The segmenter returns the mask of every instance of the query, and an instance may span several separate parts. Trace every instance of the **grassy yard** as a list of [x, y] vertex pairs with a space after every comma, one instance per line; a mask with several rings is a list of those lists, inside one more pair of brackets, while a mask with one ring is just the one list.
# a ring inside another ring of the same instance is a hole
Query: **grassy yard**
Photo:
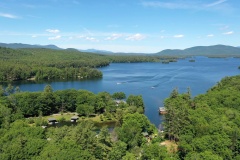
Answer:
[[165, 146], [166, 146], [166, 147], [168, 151], [168, 152], [172, 153], [176, 153], [177, 151], [178, 146], [175, 142], [167, 140], [164, 141], [159, 144]]
[[[93, 114], [95, 115], [90, 115], [89, 117], [81, 116], [79, 116], [79, 118], [78, 122], [82, 120], [89, 120], [93, 121], [96, 125], [97, 126], [109, 125], [112, 126], [115, 124], [116, 120], [114, 118], [110, 119], [107, 119], [103, 114], [99, 115], [97, 114]], [[43, 116], [42, 118], [46, 121], [48, 121], [49, 118], [55, 118], [59, 123], [63, 122], [67, 123], [65, 122], [69, 122], [71, 121], [71, 117], [76, 116], [78, 116], [78, 113], [70, 112], [66, 112], [68, 113], [63, 113], [55, 114], [47, 116]]]

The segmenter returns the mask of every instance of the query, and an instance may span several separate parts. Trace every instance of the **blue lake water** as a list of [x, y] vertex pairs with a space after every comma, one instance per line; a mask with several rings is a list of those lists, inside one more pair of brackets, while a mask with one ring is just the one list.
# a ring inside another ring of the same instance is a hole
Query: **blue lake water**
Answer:
[[12, 85], [19, 86], [22, 91], [42, 91], [46, 84], [50, 84], [54, 90], [72, 89], [70, 88], [79, 89], [84, 89], [89, 90], [95, 93], [106, 91], [110, 93], [119, 92], [124, 92], [127, 96], [131, 94], [143, 96], [145, 107], [145, 114], [150, 120], [153, 123], [157, 126], [162, 122], [162, 117], [158, 113], [158, 107], [163, 106], [164, 99], [168, 97], [173, 89], [177, 87], [180, 92], [186, 92], [188, 87], [190, 87], [193, 96], [204, 93], [224, 77], [240, 74], [240, 70], [238, 68], [240, 65], [240, 59], [234, 58], [216, 58], [196, 57], [194, 62], [189, 62], [189, 59], [183, 59], [168, 64], [156, 63], [116, 63], [100, 69], [103, 73], [103, 78], [98, 80], [75, 81], [55, 82], [17, 82]]

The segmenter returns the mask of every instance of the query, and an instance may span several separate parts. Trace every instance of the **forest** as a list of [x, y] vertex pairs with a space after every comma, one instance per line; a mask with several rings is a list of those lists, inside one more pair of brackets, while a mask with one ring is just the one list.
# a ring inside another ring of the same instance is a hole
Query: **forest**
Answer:
[[[121, 159], [129, 160], [138, 159], [164, 159], [174, 157], [174, 154], [168, 154], [166, 147], [158, 145], [164, 139], [158, 134], [158, 130], [147, 118], [144, 114], [144, 104], [141, 95], [129, 95], [128, 97], [122, 92], [118, 92], [111, 95], [106, 92], [101, 92], [97, 94], [84, 90], [68, 90], [54, 91], [48, 84], [42, 92], [22, 92], [17, 88], [13, 88], [10, 84], [5, 90], [1, 86], [0, 109], [0, 159], [11, 159], [15, 160], [24, 159], [90, 159], [108, 159], [112, 160]], [[61, 112], [77, 112], [81, 119], [75, 125], [64, 125], [68, 120], [64, 119], [58, 122], [64, 124], [60, 126], [49, 125], [44, 116]], [[97, 130], [95, 123], [88, 117], [91, 115], [99, 115], [103, 117], [101, 121], [106, 121], [110, 119], [115, 120], [115, 126], [113, 131], [109, 131], [108, 126], [102, 126]], [[122, 100], [126, 100], [116, 104], [116, 100]], [[143, 133], [150, 135], [147, 137]], [[41, 126], [48, 126], [47, 128]]]
[[180, 159], [190, 160], [194, 159], [198, 160], [203, 159], [219, 160], [224, 159], [232, 159], [236, 160], [240, 159], [240, 87], [240, 75], [236, 76], [226, 77], [216, 84], [215, 86], [208, 90], [206, 94], [199, 95], [194, 98], [191, 98], [191, 94], [189, 88], [187, 93], [179, 94], [177, 89], [173, 90], [169, 98], [164, 101], [167, 112], [164, 123], [165, 131], [165, 135], [167, 139], [174, 141], [178, 144], [178, 154]]
[[111, 63], [119, 63], [150, 62], [158, 62], [160, 58], [155, 56], [144, 56], [140, 55], [136, 56], [126, 55], [103, 55], [92, 53], [86, 53], [73, 49], [57, 50], [53, 49], [37, 48], [32, 48], [12, 49], [8, 48], [0, 47], [0, 82], [12, 81], [27, 80], [63, 80], [74, 79], [78, 80], [85, 79], [102, 78], [102, 72], [97, 69], [97, 68], [109, 65]]

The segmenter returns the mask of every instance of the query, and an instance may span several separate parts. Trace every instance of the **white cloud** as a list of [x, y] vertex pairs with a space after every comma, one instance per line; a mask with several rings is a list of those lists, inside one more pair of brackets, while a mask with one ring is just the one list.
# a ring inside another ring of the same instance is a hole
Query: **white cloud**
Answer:
[[100, 41], [95, 38], [91, 37], [86, 37], [85, 39], [92, 42], [98, 42]]
[[78, 36], [75, 37], [77, 38], [84, 38], [84, 36], [80, 35]]
[[132, 35], [126, 38], [126, 40], [136, 41], [137, 40], [142, 40], [146, 37], [143, 35], [138, 33], [134, 35]]
[[227, 25], [225, 25], [219, 28], [221, 30], [225, 30], [229, 29], [229, 26]]
[[206, 36], [208, 37], [213, 37], [214, 35], [213, 34], [209, 34], [209, 35]]
[[120, 38], [121, 36], [122, 38], [122, 34], [112, 34], [112, 35], [106, 38], [106, 40], [115, 40]]
[[54, 37], [50, 37], [47, 39], [52, 40], [56, 40], [61, 38], [61, 36], [59, 35]]
[[199, 5], [195, 5], [197, 4], [187, 2], [183, 3], [181, 1], [177, 2], [179, 1], [175, 2], [165, 2], [149, 1], [144, 1], [146, 2], [142, 2], [142, 5], [146, 7], [157, 7], [171, 9], [190, 9], [199, 8]]
[[0, 13], [0, 17], [8, 18], [13, 19], [18, 19], [19, 17], [11, 14], [5, 13]]
[[59, 33], [61, 31], [57, 29], [47, 29], [46, 31], [50, 33]]
[[85, 28], [83, 28], [85, 32], [91, 36], [94, 34], [89, 30], [90, 29]]
[[229, 4], [231, 3], [227, 3], [227, 0], [218, 0], [212, 3], [207, 3], [202, 0], [203, 1], [183, 0], [176, 0], [172, 2], [168, 2], [152, 1], [148, 1], [146, 0], [142, 2], [141, 5], [145, 7], [152, 7], [170, 9], [185, 9], [194, 10], [201, 11], [199, 10], [216, 11], [221, 11], [228, 12], [233, 10], [233, 7]]
[[179, 35], [175, 35], [172, 37], [177, 38], [183, 38], [185, 36], [181, 34]]
[[32, 38], [36, 38], [37, 36], [36, 35], [32, 35]]
[[164, 39], [166, 37], [164, 36], [160, 36], [161, 39]]
[[223, 3], [227, 1], [228, 0], [219, 0], [217, 1], [216, 1], [212, 3], [205, 5], [208, 7], [212, 7]]
[[234, 33], [233, 31], [229, 31], [229, 32], [222, 33], [225, 35], [230, 35]]

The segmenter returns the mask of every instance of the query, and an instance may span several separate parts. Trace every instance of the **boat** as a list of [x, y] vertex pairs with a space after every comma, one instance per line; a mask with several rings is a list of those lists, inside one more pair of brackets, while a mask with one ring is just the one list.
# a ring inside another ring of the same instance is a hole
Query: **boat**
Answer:
[[166, 114], [167, 112], [165, 108], [166, 107], [159, 107], [159, 114]]

